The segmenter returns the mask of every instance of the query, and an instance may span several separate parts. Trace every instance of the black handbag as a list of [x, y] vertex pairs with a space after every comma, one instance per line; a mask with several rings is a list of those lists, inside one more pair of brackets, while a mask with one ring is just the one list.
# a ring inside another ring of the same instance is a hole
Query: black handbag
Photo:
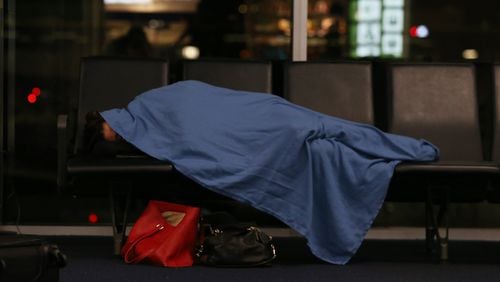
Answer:
[[266, 234], [253, 224], [232, 222], [228, 223], [209, 223], [202, 221], [202, 229], [199, 248], [196, 253], [197, 263], [205, 265], [223, 267], [243, 267], [267, 265], [276, 258], [276, 251], [272, 241], [272, 237]]

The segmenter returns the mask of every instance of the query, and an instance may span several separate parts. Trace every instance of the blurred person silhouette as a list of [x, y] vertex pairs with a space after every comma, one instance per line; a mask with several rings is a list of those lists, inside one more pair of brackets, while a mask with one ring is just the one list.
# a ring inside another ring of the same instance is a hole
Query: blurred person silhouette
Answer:
[[237, 42], [228, 41], [227, 37], [245, 33], [244, 20], [243, 15], [237, 11], [241, 1], [223, 0], [216, 1], [200, 1], [198, 5], [198, 12], [189, 25], [186, 35], [190, 35], [191, 44], [200, 48], [200, 57], [232, 57], [236, 58], [240, 57], [240, 52], [246, 48], [246, 42]]
[[328, 41], [327, 46], [327, 50], [325, 56], [332, 58], [339, 58], [343, 56], [344, 50], [346, 31], [346, 27], [345, 10], [343, 4], [333, 2], [330, 8], [330, 15], [329, 19], [331, 22], [331, 24], [325, 37], [326, 37]]
[[111, 55], [129, 56], [140, 57], [148, 57], [152, 55], [152, 47], [150, 43], [147, 38], [142, 26], [135, 24], [130, 27], [130, 28], [126, 34], [113, 40], [107, 47], [104, 54]]

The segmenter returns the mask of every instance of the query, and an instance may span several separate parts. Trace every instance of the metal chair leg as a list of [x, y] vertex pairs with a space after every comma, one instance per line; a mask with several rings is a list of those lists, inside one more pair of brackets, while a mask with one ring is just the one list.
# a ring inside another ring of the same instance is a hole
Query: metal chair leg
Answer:
[[441, 262], [447, 262], [449, 257], [448, 249], [449, 245], [449, 227], [448, 212], [448, 208], [450, 201], [450, 190], [448, 187], [445, 192], [444, 198], [441, 203], [437, 221], [438, 226], [444, 226], [444, 233], [443, 235], [438, 232], [439, 239], [440, 253], [440, 258]]
[[117, 200], [115, 196], [114, 189], [113, 185], [111, 184], [109, 189], [110, 209], [111, 214], [113, 235], [114, 249], [114, 255], [120, 255], [122, 246], [125, 241], [127, 224], [128, 216], [128, 211], [130, 206], [132, 190], [131, 186], [127, 187], [127, 190], [125, 198], [125, 204], [122, 216], [122, 224], [120, 227], [118, 224], [118, 218], [116, 210], [116, 204]]
[[428, 187], [427, 196], [425, 210], [425, 236], [426, 252], [430, 254], [434, 252], [435, 250], [435, 243], [437, 232], [435, 227], [433, 217], [434, 219], [434, 212], [432, 199], [430, 193], [431, 193], [429, 188]]
[[[450, 193], [448, 188], [446, 189], [444, 197], [441, 200], [439, 211], [437, 215], [435, 213], [430, 189], [429, 187], [427, 192], [426, 213], [426, 246], [428, 251], [435, 251], [434, 245], [439, 248], [439, 258], [441, 262], [446, 262], [449, 258], [449, 243], [448, 207], [450, 201], [449, 194]], [[440, 231], [440, 227], [444, 227], [444, 235]]]

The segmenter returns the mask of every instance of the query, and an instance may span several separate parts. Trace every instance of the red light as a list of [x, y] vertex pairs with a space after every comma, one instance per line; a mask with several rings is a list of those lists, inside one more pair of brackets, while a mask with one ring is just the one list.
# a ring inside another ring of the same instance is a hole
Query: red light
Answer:
[[41, 89], [39, 87], [35, 87], [33, 88], [31, 93], [37, 96], [39, 96], [41, 93]]
[[27, 97], [27, 101], [31, 104], [33, 104], [37, 102], [37, 99], [38, 97], [41, 93], [41, 89], [38, 87], [33, 87], [31, 92], [29, 93]]
[[410, 37], [417, 37], [417, 28], [419, 27], [415, 26], [411, 26], [409, 30], [409, 33]]
[[90, 215], [89, 213], [88, 220], [89, 222], [93, 224], [97, 223], [99, 220], [98, 216], [96, 215], [98, 214], [92, 213]]
[[32, 104], [36, 103], [37, 101], [37, 96], [34, 94], [30, 93], [27, 97], [28, 102]]

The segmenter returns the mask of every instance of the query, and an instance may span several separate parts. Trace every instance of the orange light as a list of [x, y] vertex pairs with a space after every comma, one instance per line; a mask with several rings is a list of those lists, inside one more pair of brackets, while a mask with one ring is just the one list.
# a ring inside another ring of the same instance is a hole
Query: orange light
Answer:
[[96, 215], [98, 214], [92, 213], [90, 215], [89, 213], [88, 220], [89, 222], [93, 224], [97, 223], [99, 220], [98, 216]]
[[36, 103], [37, 101], [37, 96], [35, 94], [31, 93], [27, 96], [27, 101], [32, 104]]

